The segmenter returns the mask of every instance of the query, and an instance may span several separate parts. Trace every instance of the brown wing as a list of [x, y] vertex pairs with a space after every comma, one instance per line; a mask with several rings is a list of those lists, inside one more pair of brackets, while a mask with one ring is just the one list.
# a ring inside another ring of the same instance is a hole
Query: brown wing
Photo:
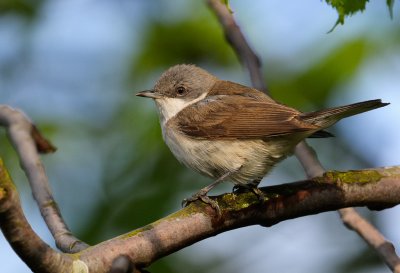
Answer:
[[237, 95], [217, 95], [208, 98], [192, 105], [179, 112], [176, 117], [170, 120], [172, 126], [176, 126], [185, 134], [192, 137], [206, 139], [264, 139], [273, 136], [286, 135], [301, 132], [310, 131], [314, 131], [320, 127], [301, 121], [297, 118], [300, 112], [294, 109], [269, 100], [256, 99], [252, 97]]
[[225, 95], [239, 95], [247, 97], [250, 97], [258, 99], [267, 100], [274, 102], [269, 96], [262, 92], [256, 89], [252, 88], [233, 82], [228, 81], [218, 80], [211, 89], [208, 94], [208, 96]]

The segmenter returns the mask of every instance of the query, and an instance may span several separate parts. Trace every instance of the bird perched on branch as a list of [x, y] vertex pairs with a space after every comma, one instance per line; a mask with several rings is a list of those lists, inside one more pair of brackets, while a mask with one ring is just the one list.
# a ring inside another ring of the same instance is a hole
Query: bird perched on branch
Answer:
[[334, 124], [341, 119], [388, 105], [380, 100], [371, 100], [307, 113], [303, 113], [295, 109], [277, 102], [273, 100], [261, 91], [232, 82], [221, 80], [204, 70], [193, 65], [177, 65], [170, 68], [162, 74], [152, 90], [140, 91], [137, 96], [153, 98], [159, 111], [160, 122], [164, 140], [176, 158], [188, 167], [216, 180], [183, 202], [187, 203], [199, 199], [211, 205], [219, 211], [218, 204], [206, 195], [215, 186], [223, 181], [231, 181], [238, 187], [250, 189], [262, 198], [262, 193], [257, 187], [262, 178], [279, 162], [293, 153], [295, 146], [305, 138], [323, 138], [333, 136], [324, 129]]

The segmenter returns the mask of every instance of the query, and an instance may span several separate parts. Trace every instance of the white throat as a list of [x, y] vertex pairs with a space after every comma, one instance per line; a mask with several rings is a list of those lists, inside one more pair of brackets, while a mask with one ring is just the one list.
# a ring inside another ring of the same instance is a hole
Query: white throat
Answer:
[[188, 106], [193, 104], [205, 98], [207, 94], [208, 93], [205, 93], [193, 100], [189, 101], [185, 101], [184, 99], [178, 98], [168, 98], [168, 97], [157, 99], [155, 100], [157, 107], [159, 111], [161, 124], [164, 125], [172, 118], [175, 116], [182, 110]]

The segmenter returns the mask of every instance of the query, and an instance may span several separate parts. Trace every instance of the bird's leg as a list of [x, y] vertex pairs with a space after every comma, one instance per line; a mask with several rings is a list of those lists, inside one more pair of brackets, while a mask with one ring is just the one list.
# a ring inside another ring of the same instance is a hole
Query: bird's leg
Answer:
[[258, 186], [261, 181], [261, 179], [256, 179], [251, 182], [247, 184], [236, 184], [233, 188], [232, 192], [236, 193], [245, 192], [251, 191], [252, 192], [256, 195], [260, 202], [264, 201], [265, 197], [265, 195], [258, 187]]
[[216, 186], [221, 183], [235, 171], [233, 172], [228, 172], [223, 175], [216, 180], [211, 184], [203, 188], [189, 198], [185, 198], [182, 202], [182, 206], [186, 206], [190, 203], [195, 201], [199, 199], [205, 203], [208, 204], [217, 211], [218, 214], [221, 214], [220, 209], [217, 202], [213, 200], [207, 196], [207, 193], [211, 190]]

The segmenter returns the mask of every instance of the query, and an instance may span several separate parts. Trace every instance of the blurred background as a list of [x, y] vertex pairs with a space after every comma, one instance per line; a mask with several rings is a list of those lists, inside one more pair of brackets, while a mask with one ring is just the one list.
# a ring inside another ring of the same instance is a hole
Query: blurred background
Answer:
[[[164, 69], [179, 63], [197, 64], [223, 79], [250, 85], [249, 77], [224, 39], [220, 26], [203, 1], [55, 0], [2, 0], [0, 4], [0, 102], [23, 110], [58, 148], [56, 154], [44, 155], [43, 159], [55, 197], [67, 222], [75, 235], [92, 245], [147, 224], [180, 209], [181, 201], [211, 181], [180, 165], [162, 141], [156, 110], [152, 101], [133, 96], [138, 91], [151, 88]], [[391, 102], [390, 106], [347, 119], [330, 129], [336, 138], [310, 141], [326, 169], [342, 170], [395, 165], [399, 165], [400, 143], [399, 119], [400, 111], [400, 4], [395, 2], [394, 18], [390, 19], [386, 1], [370, 1], [365, 11], [346, 19], [345, 24], [328, 33], [337, 20], [337, 13], [322, 1], [245, 1], [231, 0], [231, 8], [246, 37], [263, 62], [263, 70], [273, 97], [284, 103], [305, 111], [378, 98]], [[224, 233], [195, 244], [156, 262], [148, 269], [152, 272], [206, 272], [210, 273], [237, 272], [390, 272], [358, 236], [343, 226], [336, 211], [283, 222], [270, 228], [254, 226]], [[0, 138], [0, 155], [5, 161], [20, 192], [25, 213], [36, 231], [50, 244], [54, 245], [34, 202], [15, 153], [1, 129]], [[396, 207], [378, 213], [360, 209], [399, 249], [400, 243], [400, 209]], [[275, 168], [262, 185], [300, 180], [306, 176], [296, 158], [290, 158]], [[30, 273], [0, 233], [0, 272]], [[211, 194], [229, 192], [233, 186], [225, 184]]]

